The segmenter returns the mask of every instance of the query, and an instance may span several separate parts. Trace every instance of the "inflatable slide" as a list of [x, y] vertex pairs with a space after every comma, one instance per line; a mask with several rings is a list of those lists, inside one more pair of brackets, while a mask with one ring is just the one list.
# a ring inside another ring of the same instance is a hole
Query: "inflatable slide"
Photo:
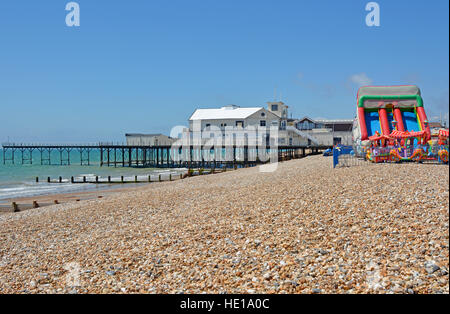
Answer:
[[383, 162], [395, 162], [412, 161], [416, 162], [435, 161], [442, 163], [448, 163], [449, 150], [448, 145], [448, 130], [443, 129], [439, 130], [438, 139], [432, 140], [432, 136], [424, 108], [420, 90], [417, 86], [366, 86], [359, 89], [357, 97], [357, 118], [354, 122], [353, 135], [355, 143], [356, 155], [376, 163]]
[[389, 136], [393, 131], [408, 132], [419, 132], [424, 131], [426, 140], [431, 139], [431, 134], [423, 104], [420, 89], [416, 86], [366, 86], [360, 88], [357, 95], [357, 117], [356, 130], [354, 130], [357, 145], [373, 136], [380, 135]]

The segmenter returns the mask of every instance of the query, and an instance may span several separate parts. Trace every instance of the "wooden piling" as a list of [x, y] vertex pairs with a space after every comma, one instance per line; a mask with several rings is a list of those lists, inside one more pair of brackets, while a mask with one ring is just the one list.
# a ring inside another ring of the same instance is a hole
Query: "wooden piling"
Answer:
[[19, 212], [20, 211], [16, 202], [12, 202], [12, 206], [13, 212]]
[[33, 208], [39, 208], [39, 203], [38, 205], [37, 201], [33, 201]]

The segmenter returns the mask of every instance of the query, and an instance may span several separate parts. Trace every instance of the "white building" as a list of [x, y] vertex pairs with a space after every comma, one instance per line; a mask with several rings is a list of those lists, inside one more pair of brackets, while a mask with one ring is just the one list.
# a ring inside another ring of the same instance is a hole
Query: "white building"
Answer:
[[293, 127], [287, 125], [288, 106], [281, 102], [268, 102], [268, 109], [261, 107], [248, 107], [242, 108], [235, 105], [230, 105], [215, 109], [196, 109], [189, 119], [189, 131], [202, 131], [202, 141], [208, 140], [221, 134], [226, 144], [227, 138], [227, 128], [233, 127], [233, 136], [239, 136], [239, 130], [246, 131], [252, 128], [257, 129], [266, 129], [265, 139], [267, 145], [273, 145], [275, 136], [269, 132], [271, 127], [277, 130], [278, 145], [292, 145], [297, 146], [310, 144], [311, 145], [317, 144], [315, 139]]
[[353, 138], [352, 134], [353, 124], [354, 120], [350, 119], [329, 120], [325, 119], [317, 119], [315, 120], [308, 117], [305, 117], [301, 119], [294, 122], [295, 127], [301, 131], [307, 133], [316, 139], [319, 144], [325, 146], [330, 146], [338, 144], [347, 145], [353, 145]]
[[278, 126], [280, 121], [280, 117], [262, 107], [252, 107], [242, 108], [235, 105], [230, 105], [215, 109], [197, 109], [189, 119], [189, 126], [192, 131], [194, 122], [198, 122], [202, 130], [215, 127], [224, 131], [227, 126], [247, 128], [249, 126], [259, 126], [264, 127], [272, 125]]

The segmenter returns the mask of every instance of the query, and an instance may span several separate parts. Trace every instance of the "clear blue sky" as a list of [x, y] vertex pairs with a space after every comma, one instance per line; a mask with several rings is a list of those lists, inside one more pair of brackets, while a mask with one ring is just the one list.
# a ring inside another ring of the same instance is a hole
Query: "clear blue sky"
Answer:
[[419, 1], [395, 0], [380, 0], [381, 14], [381, 28], [368, 28], [365, 23], [367, 1], [353, 0], [340, 1], [266, 0], [162, 0], [158, 1], [138, 0], [79, 0], [82, 26], [69, 28], [65, 23], [67, 0], [32, 1], [16, 0], [1, 0], [0, 6], [0, 141], [10, 141], [69, 142], [123, 141], [125, 132], [169, 132], [174, 125], [187, 124], [188, 117], [198, 107], [214, 107], [230, 104], [245, 106], [261, 106], [274, 98], [274, 88], [291, 109], [294, 117], [354, 118], [355, 112], [355, 96], [358, 84], [367, 82], [377, 85], [416, 84], [421, 87], [428, 115], [432, 117], [442, 112], [448, 118], [449, 88], [449, 5], [447, 0]]

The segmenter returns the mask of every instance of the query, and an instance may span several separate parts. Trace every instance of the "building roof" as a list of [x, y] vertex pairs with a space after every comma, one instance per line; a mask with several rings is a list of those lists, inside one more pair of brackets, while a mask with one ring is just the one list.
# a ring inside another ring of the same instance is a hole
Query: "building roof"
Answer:
[[305, 120], [307, 120], [311, 122], [315, 122], [317, 121], [307, 116], [302, 117], [304, 118], [298, 119], [299, 122], [301, 122]]
[[233, 119], [244, 119], [252, 115], [262, 109], [265, 109], [262, 107], [252, 107], [242, 108], [235, 106], [226, 106], [219, 109], [197, 109], [192, 115], [189, 120], [210, 120]]
[[353, 124], [354, 119], [313, 119], [307, 116], [304, 117], [298, 120], [300, 122], [307, 120], [315, 123], [326, 124]]
[[319, 119], [314, 121], [318, 122], [316, 123], [331, 124], [353, 124], [354, 119]]

